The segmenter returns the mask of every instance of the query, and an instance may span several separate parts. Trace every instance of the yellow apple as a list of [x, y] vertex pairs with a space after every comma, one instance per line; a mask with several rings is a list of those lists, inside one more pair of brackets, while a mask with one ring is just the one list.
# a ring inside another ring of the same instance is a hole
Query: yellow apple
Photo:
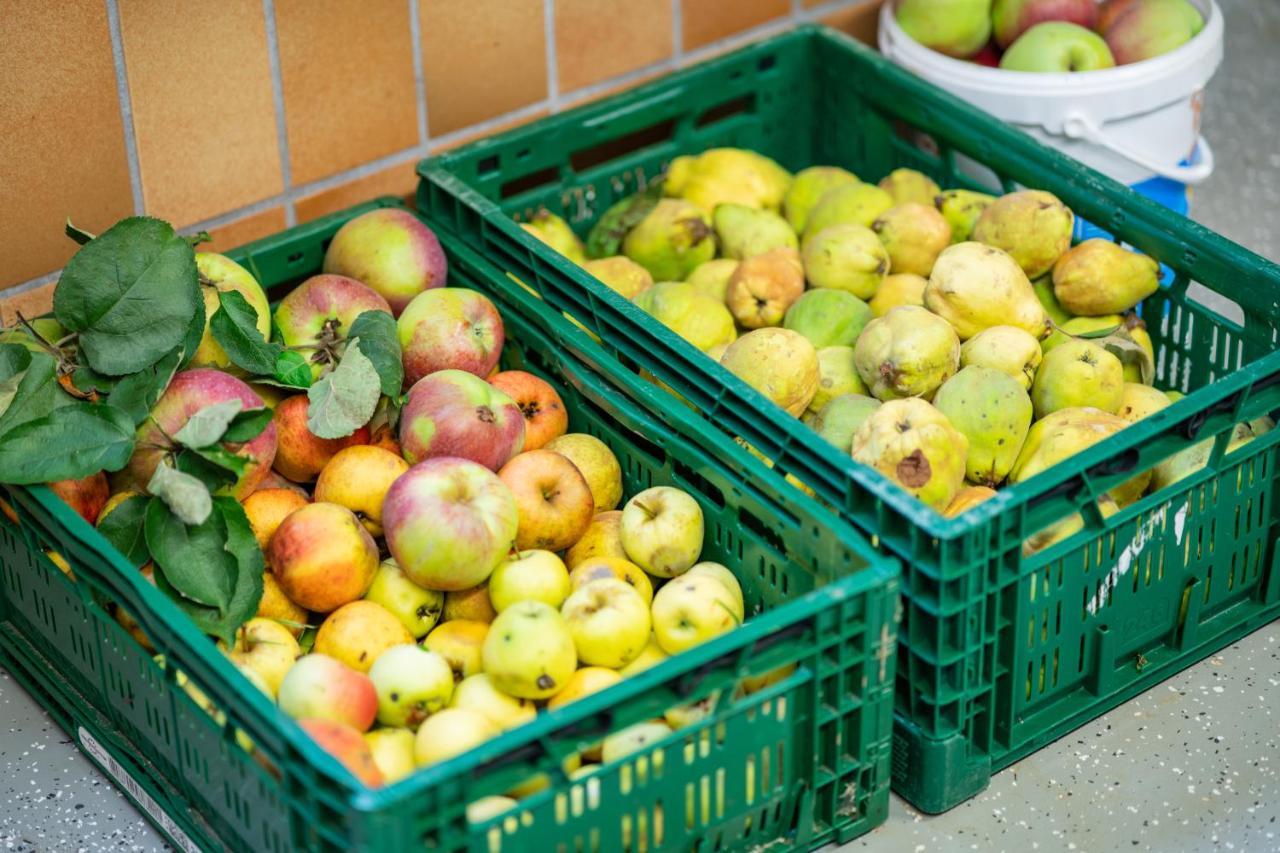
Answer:
[[300, 636], [308, 624], [308, 612], [286, 596], [271, 572], [266, 570], [263, 575], [263, 593], [256, 613], [257, 617], [272, 619], [288, 627], [295, 638]]
[[[517, 801], [510, 797], [494, 795], [480, 798], [467, 805], [466, 814], [468, 823], [482, 823], [504, 813], [517, 806]], [[512, 826], [511, 832], [515, 831], [516, 824], [512, 822], [516, 819], [512, 817], [502, 823]]]
[[668, 658], [667, 654], [658, 643], [656, 637], [651, 633], [645, 646], [641, 651], [639, 655], [619, 671], [623, 677], [629, 677], [660, 663]]
[[591, 523], [577, 542], [566, 551], [564, 559], [566, 566], [571, 570], [584, 560], [596, 557], [615, 557], [626, 559], [626, 553], [621, 543], [620, 532], [622, 510], [611, 510], [595, 515]]
[[364, 600], [358, 600], [342, 606], [329, 615], [321, 625], [315, 637], [314, 651], [328, 655], [359, 672], [367, 673], [381, 654], [395, 645], [414, 643], [414, 638], [395, 615], [377, 603]]
[[316, 481], [314, 499], [344, 506], [354, 512], [372, 536], [382, 536], [382, 506], [387, 493], [394, 482], [411, 467], [404, 459], [385, 449], [368, 445], [354, 445], [339, 450], [322, 468]]
[[651, 603], [653, 595], [652, 581], [648, 575], [638, 566], [624, 558], [612, 557], [597, 557], [582, 561], [570, 572], [569, 577], [572, 589], [576, 590], [595, 580], [611, 578], [625, 582], [639, 593], [643, 599], [646, 607]]
[[455, 675], [455, 679], [462, 679], [482, 671], [482, 649], [490, 627], [487, 623], [459, 620], [452, 622], [447, 622], [434, 627], [422, 642], [423, 647], [441, 654], [449, 664]]
[[500, 733], [499, 729], [479, 712], [458, 708], [446, 708], [427, 718], [418, 729], [415, 744], [415, 758], [418, 766], [425, 766], [449, 759], [485, 742]]
[[538, 600], [558, 609], [571, 592], [570, 575], [563, 561], [554, 552], [543, 550], [529, 550], [514, 553], [496, 567], [488, 581], [489, 597], [493, 607], [498, 613], [520, 601]]
[[488, 580], [474, 587], [445, 593], [443, 610], [441, 618], [444, 622], [463, 620], [490, 623], [497, 614], [490, 599]]
[[301, 654], [299, 646], [291, 631], [280, 623], [270, 619], [252, 617], [236, 633], [234, 645], [225, 653], [233, 662], [257, 673], [266, 685], [268, 694], [274, 699], [287, 672]]
[[497, 689], [489, 676], [484, 673], [477, 673], [466, 678], [456, 685], [449, 707], [462, 708], [480, 713], [501, 729], [510, 729], [536, 718], [537, 709], [533, 701], [511, 696]]
[[454, 691], [453, 673], [447, 661], [439, 654], [410, 643], [390, 647], [377, 658], [368, 674], [374, 685], [378, 699], [378, 721], [383, 725], [416, 729], [424, 719], [447, 705]]
[[741, 586], [736, 576], [725, 566], [719, 563], [709, 561], [705, 561], [694, 565], [684, 576], [706, 576], [714, 579], [721, 583], [730, 594], [736, 603], [736, 616], [739, 622], [743, 621], [745, 617], [744, 599]]
[[622, 544], [630, 560], [652, 575], [668, 578], [682, 574], [697, 562], [703, 546], [704, 524], [701, 507], [689, 494], [672, 487], [658, 486], [641, 492], [630, 499], [624, 507], [620, 531]]
[[498, 689], [512, 696], [531, 699], [548, 698], [561, 690], [577, 666], [577, 655], [568, 624], [559, 611], [542, 602], [527, 601], [516, 604], [500, 613], [491, 625], [482, 650], [483, 669], [491, 678]]
[[213, 367], [223, 369], [231, 366], [230, 359], [222, 347], [213, 337], [210, 330], [210, 323], [214, 314], [219, 310], [219, 293], [234, 291], [240, 293], [256, 314], [256, 327], [263, 338], [269, 340], [271, 331], [270, 308], [265, 292], [250, 272], [234, 261], [221, 254], [209, 252], [196, 252], [195, 257], [198, 272], [202, 278], [201, 289], [205, 306], [205, 332], [189, 363], [193, 367]]
[[651, 626], [648, 606], [641, 594], [624, 582], [612, 577], [592, 581], [573, 592], [562, 606], [561, 613], [568, 625], [579, 660], [586, 665], [618, 668], [624, 666], [636, 657], [648, 641]]
[[[666, 722], [653, 720], [642, 722], [623, 729], [605, 738], [602, 753], [602, 759], [606, 764], [640, 751], [671, 734], [672, 730]], [[656, 772], [660, 766], [660, 758], [655, 754], [653, 763]]]
[[545, 444], [545, 448], [565, 456], [580, 470], [590, 489], [597, 514], [616, 509], [621, 499], [623, 491], [621, 467], [616, 457], [607, 445], [596, 437], [583, 433], [566, 433]]
[[372, 755], [374, 762], [387, 784], [397, 781], [411, 774], [416, 768], [414, 733], [407, 728], [384, 728], [363, 734]]
[[653, 630], [659, 644], [666, 653], [673, 655], [713, 638], [734, 628], [740, 621], [737, 617], [737, 603], [721, 583], [712, 577], [698, 576], [680, 578], [663, 586], [655, 595], [652, 610]]
[[621, 681], [622, 677], [616, 670], [597, 666], [588, 666], [576, 670], [563, 689], [547, 702], [548, 711], [563, 706]]

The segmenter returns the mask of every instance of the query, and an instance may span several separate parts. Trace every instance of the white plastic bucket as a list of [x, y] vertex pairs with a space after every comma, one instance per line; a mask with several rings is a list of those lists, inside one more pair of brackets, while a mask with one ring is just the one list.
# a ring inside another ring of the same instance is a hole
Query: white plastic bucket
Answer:
[[[1223, 28], [1222, 13], [1215, 0], [1190, 0], [1205, 16], [1205, 26], [1198, 35], [1176, 50], [1149, 60], [1105, 70], [1069, 73], [1038, 73], [1009, 71], [954, 59], [923, 46], [907, 36], [895, 20], [895, 0], [888, 0], [881, 9], [878, 41], [883, 54], [896, 63], [1089, 166], [1184, 214], [1188, 208], [1188, 188], [1207, 180], [1214, 168], [1212, 149], [1199, 131], [1204, 90], [1223, 58]], [[993, 175], [983, 167], [958, 155], [957, 162], [971, 177], [990, 185]]]

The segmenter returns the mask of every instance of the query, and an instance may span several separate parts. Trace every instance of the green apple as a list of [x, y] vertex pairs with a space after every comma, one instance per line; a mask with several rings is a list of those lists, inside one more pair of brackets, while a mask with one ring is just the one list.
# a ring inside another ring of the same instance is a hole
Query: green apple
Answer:
[[934, 50], [958, 58], [966, 58], [976, 53], [988, 43], [992, 29], [992, 0], [899, 0], [896, 13], [897, 22], [912, 39]]
[[267, 688], [267, 693], [274, 699], [286, 674], [301, 654], [298, 644], [291, 631], [279, 622], [264, 618], [254, 618], [247, 621], [236, 633], [235, 643], [226, 654], [234, 663], [255, 672], [262, 680]]
[[1106, 41], [1099, 35], [1079, 25], [1060, 21], [1051, 21], [1033, 26], [1024, 33], [1010, 46], [1001, 59], [999, 67], [1006, 70], [1030, 72], [1076, 72], [1097, 70], [1114, 67], [1116, 63]]
[[577, 655], [568, 625], [559, 611], [540, 601], [524, 601], [511, 606], [498, 615], [491, 624], [482, 649], [483, 668], [498, 689], [512, 696], [530, 699], [546, 699], [561, 690], [577, 666]]
[[426, 636], [437, 623], [444, 607], [444, 592], [423, 588], [412, 581], [393, 559], [387, 559], [381, 563], [364, 598], [376, 602], [395, 615], [416, 639]]
[[871, 309], [862, 299], [846, 291], [829, 288], [816, 288], [806, 292], [786, 311], [783, 326], [804, 336], [818, 349], [831, 346], [853, 346], [865, 326], [872, 318]]
[[568, 571], [562, 559], [553, 552], [544, 550], [529, 550], [514, 553], [495, 568], [488, 582], [489, 596], [494, 609], [499, 613], [522, 600], [538, 600], [558, 609], [570, 593], [571, 587]]
[[[603, 762], [608, 763], [638, 752], [673, 733], [671, 728], [666, 722], [654, 720], [635, 724], [610, 735], [605, 738], [602, 753]], [[656, 753], [653, 757], [655, 774], [660, 768], [660, 758]]]
[[453, 674], [449, 664], [441, 655], [410, 643], [391, 647], [378, 656], [368, 673], [378, 696], [378, 721], [384, 725], [415, 729], [424, 719], [447, 705], [454, 689]]
[[631, 498], [624, 507], [620, 528], [620, 539], [629, 559], [653, 576], [670, 578], [679, 575], [696, 563], [702, 549], [704, 533], [703, 513], [697, 501], [685, 492], [672, 487], [658, 486], [643, 491]]
[[213, 337], [208, 324], [220, 306], [220, 292], [238, 292], [255, 312], [255, 326], [264, 339], [270, 340], [271, 328], [271, 316], [269, 302], [263, 289], [250, 272], [234, 261], [220, 254], [209, 252], [197, 252], [195, 256], [198, 272], [202, 278], [201, 289], [205, 307], [205, 329], [202, 339], [189, 363], [193, 367], [211, 367], [225, 369], [231, 366], [230, 358], [222, 347]]
[[574, 591], [564, 602], [561, 612], [569, 628], [579, 660], [585, 664], [616, 669], [626, 665], [642, 651], [650, 634], [650, 616], [647, 603], [639, 592], [623, 581], [611, 577], [592, 581]]
[[652, 609], [653, 630], [659, 644], [666, 653], [673, 655], [727, 632], [740, 624], [737, 601], [719, 580], [706, 576], [682, 577], [665, 585], [655, 594]]

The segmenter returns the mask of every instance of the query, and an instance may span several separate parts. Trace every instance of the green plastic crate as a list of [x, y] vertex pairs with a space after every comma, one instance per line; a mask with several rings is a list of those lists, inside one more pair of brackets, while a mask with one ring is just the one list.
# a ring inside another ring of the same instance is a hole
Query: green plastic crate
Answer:
[[[982, 790], [995, 772], [1280, 614], [1276, 553], [1276, 431], [1223, 459], [1230, 426], [1280, 407], [1280, 267], [1176, 215], [905, 72], [847, 37], [826, 29], [801, 28], [680, 71], [655, 82], [466, 146], [420, 164], [419, 208], [602, 338], [625, 365], [660, 378], [725, 433], [743, 438], [904, 561], [904, 599], [895, 724], [894, 790], [926, 812], [942, 812]], [[583, 235], [602, 211], [662, 173], [673, 157], [720, 145], [760, 150], [793, 170], [816, 164], [839, 164], [871, 182], [904, 165], [929, 173], [943, 186], [983, 187], [962, 175], [957, 162], [975, 162], [992, 170], [992, 187], [1032, 186], [1054, 192], [1080, 215], [1163, 262], [1170, 280], [1140, 306], [1157, 349], [1157, 384], [1190, 392], [1186, 399], [955, 519], [945, 519], [825, 442], [703, 354], [516, 226], [542, 207], [563, 215]], [[1108, 488], [1194, 442], [1217, 437], [1210, 468], [1103, 521], [1090, 502]], [[1023, 559], [1018, 548], [1028, 535], [1081, 508], [1089, 522], [1087, 531], [1045, 553]], [[1207, 290], [1226, 297], [1230, 318], [1196, 300]], [[1184, 591], [1191, 608], [1180, 620]]]
[[[652, 417], [653, 390], [613, 364], [617, 383], [587, 367], [559, 340], [582, 337], [562, 318], [522, 291], [497, 292], [473, 273], [464, 250], [450, 256], [452, 284], [491, 291], [507, 323], [503, 366], [531, 370], [552, 382], [566, 401], [572, 430], [595, 434], [613, 449], [622, 464], [627, 495], [659, 483], [675, 485], [697, 496], [706, 516], [706, 557], [732, 566], [743, 587], [750, 619], [740, 628], [383, 790], [367, 790], [240, 675], [173, 604], [140, 576], [99, 534], [44, 487], [4, 490], [21, 523], [0, 518], [0, 660], [180, 849], [284, 850], [678, 850], [706, 843], [721, 849], [747, 849], [777, 843], [800, 849], [855, 837], [884, 821], [888, 807], [898, 568], [815, 502], [790, 498], [779, 475], [743, 480], [741, 450], [689, 416], [681, 426]], [[720, 698], [709, 718], [583, 780], [566, 780], [560, 761], [605, 733], [716, 693]], [[295, 228], [231, 253], [269, 286], [288, 286], [319, 269], [327, 241], [353, 214], [396, 202], [383, 200]], [[551, 783], [507, 815], [468, 827], [465, 804], [504, 790], [542, 771]], [[113, 602], [132, 613], [170, 665], [162, 668], [109, 614]], [[758, 692], [732, 699], [737, 680], [794, 664], [795, 672]], [[221, 726], [178, 686], [174, 669], [184, 671], [227, 715]], [[45, 549], [60, 551], [74, 568], [75, 582], [55, 568]], [[239, 729], [258, 745], [253, 758], [236, 742]]]

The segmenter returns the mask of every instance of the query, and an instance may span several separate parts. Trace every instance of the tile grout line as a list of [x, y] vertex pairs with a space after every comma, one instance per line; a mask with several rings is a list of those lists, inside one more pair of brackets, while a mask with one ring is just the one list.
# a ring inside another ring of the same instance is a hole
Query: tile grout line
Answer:
[[679, 68], [684, 54], [683, 44], [683, 15], [682, 0], [671, 0], [672, 28], [672, 53], [670, 60], [674, 68]]
[[560, 99], [558, 73], [558, 58], [555, 34], [555, 0], [543, 0], [544, 22], [544, 37], [546, 48], [547, 100], [553, 113], [560, 110]]
[[266, 34], [268, 58], [278, 139], [278, 155], [280, 160], [286, 227], [293, 227], [297, 222], [292, 193], [293, 188], [290, 162], [281, 65], [280, 59], [274, 0], [262, 0]]
[[420, 0], [408, 0], [408, 8], [410, 19], [410, 31], [415, 82], [415, 96], [417, 108], [418, 141], [421, 152], [424, 157], [430, 144], [428, 107], [426, 93], [420, 10]]
[[117, 80], [117, 91], [126, 152], [126, 158], [135, 215], [145, 214], [145, 201], [143, 193], [140, 160], [138, 153], [136, 135], [133, 123], [132, 107], [124, 55], [124, 49], [117, 0], [106, 0], [106, 8], [113, 61]]
[[842, 11], [864, 5], [868, 5], [874, 0], [830, 0], [801, 11], [796, 21], [811, 22], [836, 12]]

